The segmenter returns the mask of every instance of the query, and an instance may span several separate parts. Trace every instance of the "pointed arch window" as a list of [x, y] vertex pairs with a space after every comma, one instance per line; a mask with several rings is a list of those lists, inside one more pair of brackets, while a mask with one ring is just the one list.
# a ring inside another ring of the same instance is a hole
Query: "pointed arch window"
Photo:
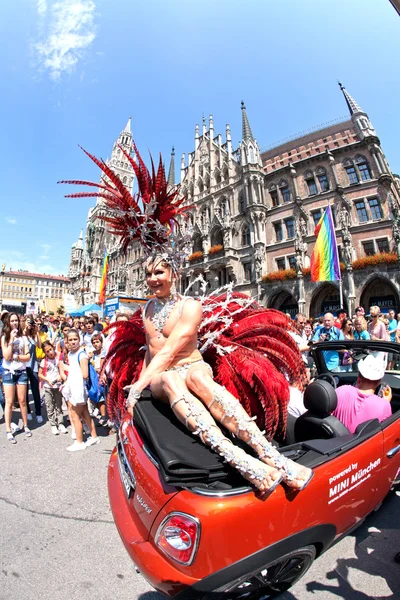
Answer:
[[360, 155], [356, 157], [356, 161], [355, 161], [358, 168], [361, 180], [364, 181], [370, 180], [372, 177], [370, 168], [368, 162], [364, 156]]
[[254, 149], [252, 145], [250, 145], [249, 148], [249, 162], [253, 164], [256, 162], [255, 159], [255, 154]]
[[305, 181], [307, 185], [309, 194], [310, 196], [315, 195], [318, 193], [316, 182], [314, 176], [314, 174], [310, 171], [308, 171], [304, 176]]
[[278, 191], [276, 188], [275, 184], [271, 184], [268, 189], [271, 198], [272, 206], [274, 207], [279, 206], [280, 202], [279, 203]]
[[317, 176], [321, 192], [325, 192], [329, 190], [330, 188], [329, 182], [326, 171], [324, 168], [320, 167], [317, 171]]
[[279, 184], [279, 186], [283, 202], [283, 203], [287, 203], [291, 201], [291, 195], [290, 188], [286, 180], [281, 180]]
[[348, 159], [344, 162], [344, 166], [348, 176], [350, 185], [358, 184], [359, 182], [358, 174], [354, 165], [352, 161]]
[[251, 244], [251, 240], [250, 229], [248, 225], [246, 225], [242, 228], [241, 245], [244, 246], [250, 246]]

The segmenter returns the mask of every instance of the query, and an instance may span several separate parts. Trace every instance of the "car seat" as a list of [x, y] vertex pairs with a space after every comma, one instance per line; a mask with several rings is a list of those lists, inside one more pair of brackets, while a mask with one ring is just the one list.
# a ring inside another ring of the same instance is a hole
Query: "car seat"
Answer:
[[337, 398], [335, 390], [331, 384], [321, 379], [309, 384], [305, 390], [304, 395], [304, 405], [307, 411], [298, 418], [295, 423], [295, 438], [296, 442], [300, 442], [315, 439], [328, 439], [342, 436], [350, 433], [348, 429], [335, 417], [331, 414], [335, 409], [337, 405]]

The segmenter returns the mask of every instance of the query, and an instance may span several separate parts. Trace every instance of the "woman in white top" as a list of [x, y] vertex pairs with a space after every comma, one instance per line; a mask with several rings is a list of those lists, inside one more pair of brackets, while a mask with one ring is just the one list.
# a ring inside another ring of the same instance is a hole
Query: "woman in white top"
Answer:
[[13, 404], [16, 390], [26, 436], [29, 437], [32, 435], [28, 426], [26, 396], [26, 388], [28, 381], [26, 371], [26, 364], [30, 361], [30, 356], [28, 340], [22, 333], [20, 318], [18, 314], [14, 313], [10, 313], [5, 323], [1, 340], [3, 359], [2, 363], [3, 371], [3, 383], [6, 403], [5, 408], [5, 419], [7, 439], [12, 443], [16, 443], [13, 433], [19, 428], [12, 421], [12, 416]]

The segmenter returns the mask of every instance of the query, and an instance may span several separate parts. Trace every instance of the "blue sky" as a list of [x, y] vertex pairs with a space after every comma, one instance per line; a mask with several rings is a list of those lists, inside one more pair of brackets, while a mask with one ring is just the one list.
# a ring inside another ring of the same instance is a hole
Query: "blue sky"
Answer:
[[142, 154], [162, 152], [168, 164], [172, 144], [176, 147], [178, 176], [181, 152], [193, 151], [194, 125], [213, 113], [216, 132], [225, 133], [225, 123], [230, 123], [235, 146], [240, 141], [241, 125], [240, 100], [245, 100], [252, 130], [262, 148], [305, 130], [347, 115], [347, 108], [336, 82], [340, 79], [372, 120], [393, 171], [400, 172], [400, 121], [398, 113], [400, 86], [398, 63], [400, 52], [399, 18], [388, 0], [219, 0], [3, 0], [0, 24], [0, 64], [2, 87], [0, 106], [2, 185], [0, 189], [0, 262], [12, 267], [56, 274], [67, 272], [71, 247], [85, 223], [90, 201], [63, 199], [67, 189], [55, 184], [59, 179], [84, 178], [97, 181], [99, 172], [78, 148], [77, 143], [104, 159], [131, 114], [133, 135]]

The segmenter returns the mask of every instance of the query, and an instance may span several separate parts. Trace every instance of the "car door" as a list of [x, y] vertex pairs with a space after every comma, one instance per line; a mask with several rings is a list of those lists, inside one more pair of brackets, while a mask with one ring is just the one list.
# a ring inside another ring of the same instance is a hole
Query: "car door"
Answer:
[[369, 513], [378, 502], [376, 498], [381, 476], [381, 472], [383, 448], [383, 433], [377, 422], [376, 429], [354, 443], [336, 458], [326, 464], [326, 492], [322, 496], [326, 495], [327, 507], [332, 521], [336, 526], [338, 535], [340, 535], [355, 525]]
[[386, 495], [389, 491], [394, 481], [400, 477], [400, 413], [399, 411], [393, 415], [382, 423], [383, 429], [383, 442], [382, 467], [380, 477], [380, 483], [377, 496], [377, 503], [383, 500]]

